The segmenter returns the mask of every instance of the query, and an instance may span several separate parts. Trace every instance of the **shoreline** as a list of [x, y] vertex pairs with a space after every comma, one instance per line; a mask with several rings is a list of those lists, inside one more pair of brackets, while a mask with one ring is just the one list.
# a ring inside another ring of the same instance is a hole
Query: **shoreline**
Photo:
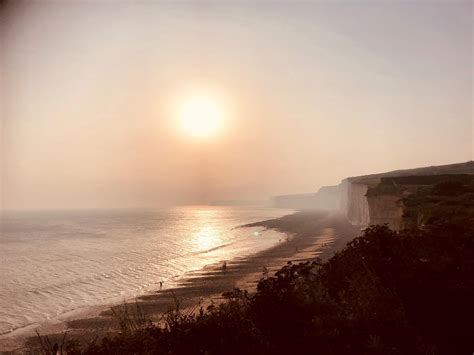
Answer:
[[[36, 335], [35, 330], [39, 330], [41, 335], [48, 335], [55, 332], [62, 332], [67, 329], [66, 323], [77, 320], [83, 320], [98, 317], [112, 308], [121, 306], [132, 303], [144, 297], [170, 291], [174, 291], [182, 286], [187, 279], [191, 278], [198, 273], [204, 273], [213, 268], [218, 268], [222, 265], [219, 263], [211, 262], [200, 267], [185, 271], [181, 274], [174, 275], [164, 280], [163, 290], [159, 290], [159, 282], [155, 282], [155, 286], [149, 288], [141, 293], [133, 295], [114, 297], [101, 304], [87, 305], [72, 309], [66, 311], [39, 322], [30, 323], [0, 334], [0, 353], [21, 350], [18, 345], [20, 341]], [[206, 250], [205, 253], [221, 248], [222, 244], [212, 249]], [[228, 260], [232, 261], [242, 258], [238, 256]], [[236, 229], [243, 226], [236, 226], [231, 229]], [[253, 254], [247, 256], [255, 255]]]
[[278, 218], [239, 226], [234, 228], [260, 227], [275, 230], [286, 235], [285, 240], [270, 248], [249, 256], [236, 258], [228, 262], [224, 273], [221, 264], [210, 264], [201, 269], [185, 273], [181, 279], [176, 282], [175, 287], [142, 295], [122, 302], [98, 306], [86, 307], [68, 312], [57, 317], [48, 324], [27, 326], [14, 335], [7, 334], [0, 337], [0, 348], [4, 351], [12, 351], [21, 352], [35, 345], [37, 340], [33, 330], [38, 329], [42, 335], [48, 335], [52, 342], [60, 341], [64, 331], [68, 329], [68, 340], [76, 339], [85, 344], [118, 329], [118, 322], [112, 313], [120, 312], [125, 306], [135, 307], [136, 301], [149, 320], [159, 322], [162, 314], [175, 307], [175, 301], [179, 300], [180, 309], [207, 305], [220, 302], [222, 293], [237, 287], [252, 292], [256, 289], [257, 282], [261, 279], [264, 267], [271, 276], [289, 261], [301, 262], [313, 259], [317, 257], [326, 260], [353, 238], [359, 234], [359, 228], [350, 225], [342, 216], [322, 211], [301, 211]]

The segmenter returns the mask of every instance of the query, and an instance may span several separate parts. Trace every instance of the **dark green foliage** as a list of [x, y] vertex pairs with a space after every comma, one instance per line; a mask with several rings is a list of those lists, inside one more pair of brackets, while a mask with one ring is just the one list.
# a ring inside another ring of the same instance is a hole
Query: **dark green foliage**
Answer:
[[433, 189], [433, 193], [436, 195], [449, 196], [454, 196], [462, 194], [468, 192], [469, 190], [468, 186], [466, 184], [459, 180], [454, 180], [450, 179], [452, 180], [446, 180], [439, 183], [435, 185]]
[[447, 181], [460, 183], [462, 185], [468, 184], [474, 180], [474, 176], [470, 174], [436, 174], [434, 175], [411, 175], [395, 177], [383, 177], [379, 180], [381, 185], [431, 185], [442, 184]]
[[474, 229], [472, 224], [444, 224], [432, 225], [421, 230], [393, 231], [384, 226], [376, 226], [369, 228], [326, 263], [317, 262], [286, 265], [272, 277], [260, 280], [255, 296], [237, 289], [224, 295], [227, 301], [198, 312], [185, 313], [177, 309], [165, 315], [165, 327], [149, 324], [132, 332], [126, 331], [90, 346], [84, 352], [90, 354], [120, 353], [155, 354], [437, 354], [470, 354], [474, 349], [474, 342], [471, 335], [474, 316]]
[[192, 310], [187, 312], [180, 310], [178, 306], [164, 315], [165, 325], [161, 327], [151, 323], [131, 333], [127, 329], [119, 334], [106, 337], [99, 343], [92, 344], [82, 353], [91, 354], [198, 354], [202, 353], [217, 354], [242, 354], [242, 349], [255, 354], [262, 352], [261, 342], [262, 338], [249, 317], [248, 319], [250, 299], [246, 292], [237, 289], [224, 295], [226, 301], [218, 306], [212, 305], [205, 310], [201, 308], [197, 313]]
[[442, 223], [449, 223], [455, 225], [474, 224], [474, 177], [469, 182], [467, 179], [454, 176], [452, 178], [443, 180], [432, 186], [427, 186], [419, 188], [403, 200], [405, 206], [404, 215], [404, 219], [405, 225], [420, 226], [437, 224]]
[[455, 353], [472, 351], [469, 321], [474, 315], [474, 233], [472, 226], [446, 225], [435, 225], [422, 231], [416, 230], [397, 233], [379, 226], [368, 229], [363, 237], [355, 239], [344, 251], [331, 259], [321, 271], [321, 277], [332, 297], [344, 304], [349, 316], [357, 322], [356, 328], [361, 331], [378, 335], [386, 343], [405, 353], [412, 353], [421, 346], [424, 348], [437, 349], [437, 353]]

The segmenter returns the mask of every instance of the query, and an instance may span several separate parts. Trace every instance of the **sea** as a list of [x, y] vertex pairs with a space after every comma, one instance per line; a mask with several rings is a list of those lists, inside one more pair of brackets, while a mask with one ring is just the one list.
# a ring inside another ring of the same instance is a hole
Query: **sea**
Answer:
[[252, 255], [277, 244], [283, 235], [278, 232], [261, 228], [235, 228], [241, 225], [282, 216], [292, 212], [288, 210], [254, 207], [212, 206], [186, 206], [163, 209], [62, 210], [4, 212], [0, 225], [0, 334], [7, 334], [19, 328], [41, 323], [77, 309], [94, 306], [111, 304], [158, 290], [161, 281], [164, 289], [174, 287], [188, 272], [200, 269], [209, 264], [231, 262], [236, 258]]

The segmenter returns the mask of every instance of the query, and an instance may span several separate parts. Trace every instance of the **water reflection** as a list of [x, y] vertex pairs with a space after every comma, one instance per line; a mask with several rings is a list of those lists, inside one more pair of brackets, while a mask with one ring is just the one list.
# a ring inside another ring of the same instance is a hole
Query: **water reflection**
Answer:
[[193, 229], [193, 232], [190, 238], [190, 243], [194, 252], [206, 252], [223, 244], [222, 227], [221, 223], [223, 211], [200, 207], [193, 209], [194, 221], [195, 225]]
[[221, 244], [222, 240], [218, 232], [210, 225], [207, 225], [200, 228], [198, 232], [194, 234], [192, 242], [195, 251], [200, 252], [208, 250], [213, 248]]

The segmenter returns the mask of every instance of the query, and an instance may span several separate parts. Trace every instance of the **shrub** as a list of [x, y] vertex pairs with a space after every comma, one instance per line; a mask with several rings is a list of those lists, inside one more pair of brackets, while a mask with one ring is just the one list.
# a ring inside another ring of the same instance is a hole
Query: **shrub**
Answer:
[[468, 187], [461, 181], [452, 179], [453, 180], [447, 180], [440, 182], [433, 187], [433, 192], [435, 195], [450, 196], [458, 195], [464, 193], [468, 191]]

